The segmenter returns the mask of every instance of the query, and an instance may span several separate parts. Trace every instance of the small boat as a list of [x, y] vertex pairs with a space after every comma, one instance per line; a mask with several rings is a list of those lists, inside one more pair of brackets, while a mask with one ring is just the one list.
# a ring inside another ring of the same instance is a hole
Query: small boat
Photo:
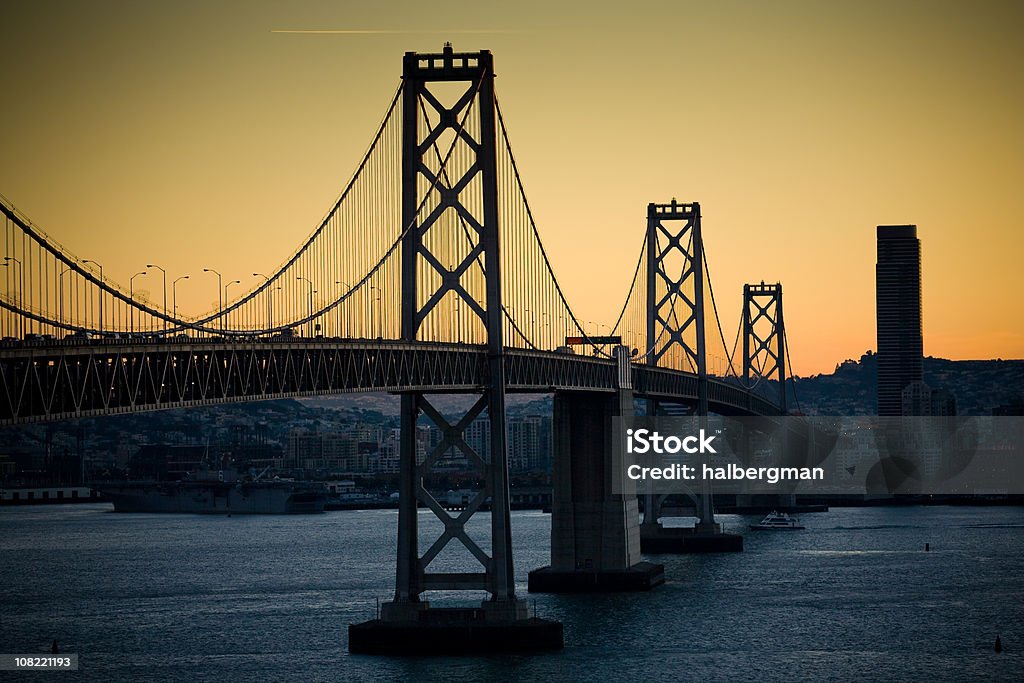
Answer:
[[796, 517], [792, 517], [785, 513], [780, 513], [776, 511], [771, 511], [760, 523], [749, 525], [751, 530], [800, 530], [805, 528]]

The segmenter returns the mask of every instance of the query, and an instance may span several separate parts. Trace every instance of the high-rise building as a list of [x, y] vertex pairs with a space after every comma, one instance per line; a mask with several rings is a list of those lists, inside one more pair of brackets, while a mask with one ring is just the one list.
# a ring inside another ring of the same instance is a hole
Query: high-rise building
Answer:
[[882, 416], [897, 416], [902, 414], [902, 393], [904, 388], [913, 382], [920, 382], [923, 378], [923, 354], [921, 300], [921, 254], [916, 225], [879, 225], [877, 231], [876, 288], [878, 387], [878, 414]]
[[947, 417], [957, 416], [956, 399], [952, 392], [942, 389], [934, 389], [923, 382], [912, 382], [902, 389], [902, 415], [909, 416]]

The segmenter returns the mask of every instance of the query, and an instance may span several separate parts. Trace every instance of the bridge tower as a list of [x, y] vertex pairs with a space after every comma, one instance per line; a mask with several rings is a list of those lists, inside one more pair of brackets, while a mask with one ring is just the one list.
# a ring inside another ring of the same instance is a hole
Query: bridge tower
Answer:
[[[488, 351], [487, 382], [473, 406], [458, 420], [448, 421], [423, 393], [405, 393], [401, 395], [399, 518], [395, 599], [382, 605], [380, 619], [350, 626], [350, 651], [363, 653], [454, 652], [562, 648], [562, 624], [528, 617], [527, 604], [516, 596], [513, 572], [506, 436], [503, 318], [501, 283], [493, 57], [489, 51], [456, 54], [448, 43], [441, 54], [405, 53], [403, 75], [401, 340], [410, 342], [421, 341], [423, 324], [446, 295], [453, 296], [480, 320]], [[485, 486], [458, 516], [451, 516], [423, 485], [434, 464], [454, 447], [484, 471]], [[485, 591], [491, 595], [479, 608], [433, 608], [420, 596], [425, 591]], [[480, 565], [479, 571], [431, 572], [427, 567], [452, 542], [461, 543]], [[490, 498], [490, 555], [466, 533], [466, 522]], [[424, 552], [420, 553], [418, 507], [422, 503], [443, 523], [444, 532]], [[420, 460], [417, 456], [417, 421], [422, 413], [440, 429], [443, 439]], [[489, 428], [488, 456], [477, 452], [465, 439], [466, 428], [485, 411]], [[451, 235], [442, 233], [442, 221], [446, 213], [468, 245], [456, 264], [449, 264]], [[472, 159], [452, 169], [445, 164], [456, 144], [465, 146], [459, 153]], [[483, 268], [484, 292], [469, 282], [471, 270]], [[453, 105], [442, 104], [453, 89], [459, 90]]]
[[[647, 213], [646, 287], [646, 360], [649, 365], [660, 365], [667, 354], [675, 353], [697, 377], [697, 401], [692, 411], [648, 401], [648, 415], [684, 413], [698, 416], [701, 427], [706, 428], [709, 408], [706, 338], [706, 313], [704, 305], [705, 268], [699, 203], [679, 203], [674, 199], [667, 204], [649, 203]], [[666, 529], [657, 521], [664, 497], [646, 493], [641, 538], [642, 550], [652, 552], [742, 550], [742, 537], [722, 533], [721, 526], [715, 522], [712, 493], [707, 482], [702, 480], [699, 495], [694, 497], [698, 523], [693, 530]]]
[[[705, 325], [703, 301], [704, 277], [704, 263], [699, 203], [679, 204], [674, 198], [670, 204], [649, 204], [647, 214], [647, 268], [646, 272], [647, 318], [646, 343], [648, 364], [656, 366], [665, 354], [677, 346], [682, 350], [684, 357], [698, 375], [698, 414], [706, 415], [708, 410]], [[692, 286], [692, 300], [686, 291]]]
[[[763, 380], [775, 380], [778, 384], [778, 405], [783, 415], [787, 412], [786, 373], [786, 350], [781, 283], [765, 284], [762, 280], [761, 284], [745, 284], [743, 292], [742, 320], [743, 354], [743, 380], [746, 388], [751, 389]], [[738, 507], [758, 508], [795, 509], [797, 498], [791, 493], [755, 495], [738, 495], [735, 502]], [[794, 447], [788, 430], [781, 430], [773, 436], [772, 447], [776, 452], [776, 457], [781, 460], [791, 453], [790, 449]], [[743, 452], [751, 453], [750, 432], [743, 430]]]
[[781, 283], [766, 285], [763, 281], [759, 284], [744, 284], [742, 316], [743, 354], [743, 377], [748, 389], [761, 380], [775, 379], [779, 385], [779, 407], [784, 414], [787, 408], [786, 385], [786, 352]]

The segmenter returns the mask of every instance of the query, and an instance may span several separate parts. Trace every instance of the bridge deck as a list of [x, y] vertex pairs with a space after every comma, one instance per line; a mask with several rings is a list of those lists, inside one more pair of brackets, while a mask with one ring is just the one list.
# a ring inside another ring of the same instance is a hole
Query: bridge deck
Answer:
[[[150, 339], [129, 343], [114, 341], [9, 343], [0, 350], [0, 425], [245, 401], [358, 392], [394, 392], [453, 393], [478, 391], [488, 383], [487, 350], [480, 346], [382, 340], [180, 340]], [[540, 393], [559, 391], [615, 391], [616, 367], [612, 360], [556, 352], [507, 349], [504, 358], [505, 378], [509, 391]], [[697, 376], [691, 373], [633, 365], [633, 387], [638, 396], [688, 403], [696, 400]], [[709, 391], [712, 411], [728, 414], [775, 415], [780, 411], [769, 401], [721, 379], [710, 378]]]

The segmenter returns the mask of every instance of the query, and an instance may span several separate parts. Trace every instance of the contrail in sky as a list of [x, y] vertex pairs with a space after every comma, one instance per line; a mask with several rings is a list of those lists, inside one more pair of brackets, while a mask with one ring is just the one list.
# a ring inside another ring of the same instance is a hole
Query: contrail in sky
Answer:
[[384, 35], [433, 34], [455, 35], [476, 34], [522, 34], [526, 31], [490, 29], [448, 30], [441, 29], [431, 30], [372, 29], [272, 29], [270, 33], [321, 35]]

